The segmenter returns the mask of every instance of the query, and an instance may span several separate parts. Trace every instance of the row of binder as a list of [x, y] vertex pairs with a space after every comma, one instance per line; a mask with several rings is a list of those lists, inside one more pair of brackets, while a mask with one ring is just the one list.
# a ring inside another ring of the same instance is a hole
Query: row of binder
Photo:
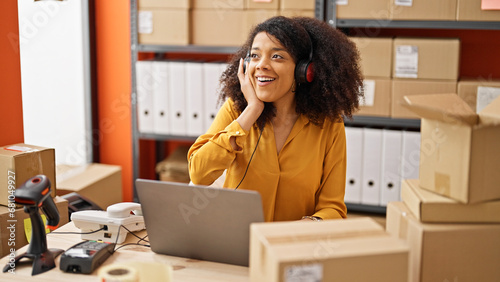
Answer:
[[347, 164], [345, 202], [347, 203], [377, 206], [386, 206], [388, 202], [395, 201], [400, 201], [401, 184], [403, 179], [413, 179], [418, 178], [419, 174], [420, 148], [420, 132], [384, 129], [368, 128], [346, 127], [346, 134]]
[[142, 133], [147, 133], [196, 137], [206, 132], [218, 112], [219, 79], [227, 64], [223, 63], [188, 62], [182, 61], [158, 61], [148, 60], [136, 62], [136, 77], [138, 130]]

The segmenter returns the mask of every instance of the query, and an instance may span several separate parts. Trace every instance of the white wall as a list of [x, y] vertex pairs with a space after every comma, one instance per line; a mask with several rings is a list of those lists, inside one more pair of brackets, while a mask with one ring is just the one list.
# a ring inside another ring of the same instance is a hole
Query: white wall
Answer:
[[20, 43], [21, 73], [23, 108], [24, 132], [25, 143], [47, 147], [56, 148], [56, 164], [87, 164], [91, 159], [90, 132], [90, 89], [89, 80], [88, 23], [87, 0], [46, 1], [18, 0]]

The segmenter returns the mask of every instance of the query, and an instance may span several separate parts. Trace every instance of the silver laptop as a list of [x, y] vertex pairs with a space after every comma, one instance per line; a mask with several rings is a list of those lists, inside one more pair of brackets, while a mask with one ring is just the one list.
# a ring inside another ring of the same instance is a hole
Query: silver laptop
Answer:
[[251, 222], [264, 222], [262, 203], [260, 194], [255, 191], [214, 188], [203, 186], [195, 186], [182, 183], [137, 179], [136, 187], [143, 214], [151, 248], [156, 253], [202, 260], [247, 266], [249, 262], [249, 239]]

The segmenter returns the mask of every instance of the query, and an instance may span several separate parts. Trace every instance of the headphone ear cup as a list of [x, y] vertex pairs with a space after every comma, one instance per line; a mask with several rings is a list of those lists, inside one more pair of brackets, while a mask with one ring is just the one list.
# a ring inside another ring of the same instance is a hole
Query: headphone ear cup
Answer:
[[313, 81], [314, 77], [314, 69], [313, 65], [314, 65], [311, 61], [307, 60], [302, 60], [297, 63], [295, 70], [295, 78], [298, 84], [299, 83], [310, 83]]

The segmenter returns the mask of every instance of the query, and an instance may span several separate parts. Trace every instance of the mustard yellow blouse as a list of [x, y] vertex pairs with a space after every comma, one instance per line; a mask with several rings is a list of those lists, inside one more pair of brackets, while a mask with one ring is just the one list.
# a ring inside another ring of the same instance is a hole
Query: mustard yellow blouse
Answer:
[[[301, 115], [297, 120], [281, 151], [277, 153], [272, 124], [268, 123], [263, 130], [262, 136], [249, 166], [247, 174], [238, 189], [256, 190], [261, 194], [263, 205], [265, 221], [298, 220], [307, 215], [317, 216], [325, 219], [346, 218], [346, 207], [344, 202], [346, 171], [346, 144], [344, 122], [325, 121], [322, 128], [311, 123], [306, 117]], [[233, 107], [233, 100], [227, 100], [221, 108], [207, 133], [197, 139], [188, 152], [189, 170], [192, 183], [200, 185], [210, 185], [227, 169], [224, 187], [235, 188], [242, 179], [260, 134], [260, 130], [254, 127], [249, 131], [244, 131], [236, 121], [238, 113]], [[236, 136], [236, 142], [243, 150], [234, 151], [229, 142], [230, 136]]]

